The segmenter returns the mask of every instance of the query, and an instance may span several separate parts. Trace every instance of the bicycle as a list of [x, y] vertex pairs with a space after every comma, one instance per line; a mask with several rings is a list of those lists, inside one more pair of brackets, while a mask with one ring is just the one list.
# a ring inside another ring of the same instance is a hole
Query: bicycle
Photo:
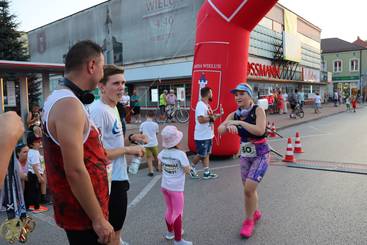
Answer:
[[188, 122], [189, 118], [189, 114], [188, 110], [182, 109], [180, 105], [180, 103], [178, 100], [177, 105], [167, 105], [164, 117], [163, 119], [161, 116], [160, 108], [157, 109], [156, 115], [156, 119], [158, 123], [164, 123], [169, 121], [167, 120], [171, 120], [175, 119], [179, 122], [181, 123], [185, 123]]
[[296, 119], [297, 117], [302, 118], [304, 117], [304, 112], [299, 103], [297, 103], [294, 109], [293, 111], [292, 109], [292, 111], [289, 116], [291, 117], [289, 118], [293, 118]]

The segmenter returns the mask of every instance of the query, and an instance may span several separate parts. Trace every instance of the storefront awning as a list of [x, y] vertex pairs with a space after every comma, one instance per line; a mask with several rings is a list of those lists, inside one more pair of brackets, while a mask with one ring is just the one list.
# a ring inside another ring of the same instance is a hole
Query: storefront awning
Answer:
[[126, 68], [125, 73], [125, 77], [128, 82], [141, 82], [153, 80], [166, 79], [174, 79], [191, 77], [192, 73], [192, 69], [193, 61], [184, 62], [169, 64], [149, 66], [134, 68], [130, 69]]
[[15, 73], [19, 74], [26, 73], [40, 73], [59, 74], [63, 74], [64, 72], [64, 64], [44, 63], [30, 62], [16, 61], [0, 60], [0, 74], [5, 73]]

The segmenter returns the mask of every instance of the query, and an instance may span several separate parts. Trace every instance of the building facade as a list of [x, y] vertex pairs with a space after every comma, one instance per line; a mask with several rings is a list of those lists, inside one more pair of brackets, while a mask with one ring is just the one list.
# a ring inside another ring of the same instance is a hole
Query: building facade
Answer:
[[[194, 48], [195, 42], [196, 14], [204, 0], [146, 0], [142, 1], [128, 0], [110, 0], [33, 30], [28, 33], [31, 61], [38, 62], [46, 62], [63, 63], [65, 55], [70, 47], [79, 40], [90, 39], [102, 45], [105, 51], [107, 63], [114, 63], [124, 65], [126, 70], [126, 77], [128, 81], [129, 93], [136, 89], [141, 98], [143, 108], [154, 108], [158, 106], [157, 97], [165, 89], [173, 89], [180, 92], [180, 98], [186, 107], [190, 106], [191, 80]], [[248, 70], [250, 75], [248, 81], [260, 97], [267, 95], [275, 88], [279, 88], [289, 93], [297, 89], [304, 90], [306, 97], [312, 97], [315, 92], [322, 92], [325, 85], [320, 72], [321, 53], [320, 46], [320, 29], [278, 3], [268, 13], [251, 33]]]
[[327, 71], [332, 73], [332, 82], [328, 89], [330, 94], [334, 91], [340, 91], [344, 97], [349, 96], [353, 90], [358, 90], [361, 94], [365, 96], [365, 91], [367, 75], [367, 48], [359, 45], [342, 40], [338, 38], [330, 38], [321, 40], [322, 48], [322, 65]]

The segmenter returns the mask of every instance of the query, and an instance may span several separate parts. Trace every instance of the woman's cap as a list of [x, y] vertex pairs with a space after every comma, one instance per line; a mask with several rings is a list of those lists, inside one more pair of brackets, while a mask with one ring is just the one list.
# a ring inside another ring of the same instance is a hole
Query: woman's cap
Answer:
[[233, 88], [230, 92], [233, 94], [234, 94], [238, 91], [243, 91], [248, 93], [251, 98], [253, 96], [253, 92], [251, 87], [250, 86], [250, 85], [243, 83], [239, 84], [238, 84], [234, 90]]

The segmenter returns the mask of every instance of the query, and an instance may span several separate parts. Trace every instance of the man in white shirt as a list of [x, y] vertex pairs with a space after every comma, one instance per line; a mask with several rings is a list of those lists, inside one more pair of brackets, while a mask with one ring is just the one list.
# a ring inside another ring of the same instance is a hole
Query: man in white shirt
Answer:
[[216, 119], [220, 117], [220, 115], [214, 115], [210, 107], [209, 102], [212, 101], [212, 91], [209, 87], [205, 87], [200, 90], [201, 100], [197, 103], [195, 113], [195, 124], [194, 137], [196, 148], [197, 155], [194, 158], [192, 164], [192, 168], [189, 175], [193, 178], [199, 178], [196, 169], [196, 164], [201, 160], [204, 168], [203, 179], [209, 179], [218, 178], [217, 174], [212, 173], [209, 168], [209, 156], [211, 152], [212, 144], [212, 140], [214, 136], [214, 131], [213, 124]]
[[[127, 192], [129, 188], [127, 169], [127, 165], [125, 157], [126, 154], [144, 156], [144, 148], [140, 146], [133, 146], [125, 147], [124, 138], [121, 122], [116, 106], [123, 96], [125, 85], [124, 68], [113, 65], [106, 65], [104, 69], [104, 76], [99, 84], [102, 95], [100, 100], [94, 101], [90, 108], [90, 112], [92, 120], [100, 131], [102, 143], [107, 153], [107, 157], [112, 160], [112, 178], [109, 205], [109, 221], [114, 228], [115, 234], [110, 244], [116, 245], [120, 245], [121, 230], [126, 216], [127, 206]], [[140, 141], [145, 139], [142, 135], [137, 134], [129, 137], [132, 141]], [[127, 243], [121, 241], [124, 245]]]

